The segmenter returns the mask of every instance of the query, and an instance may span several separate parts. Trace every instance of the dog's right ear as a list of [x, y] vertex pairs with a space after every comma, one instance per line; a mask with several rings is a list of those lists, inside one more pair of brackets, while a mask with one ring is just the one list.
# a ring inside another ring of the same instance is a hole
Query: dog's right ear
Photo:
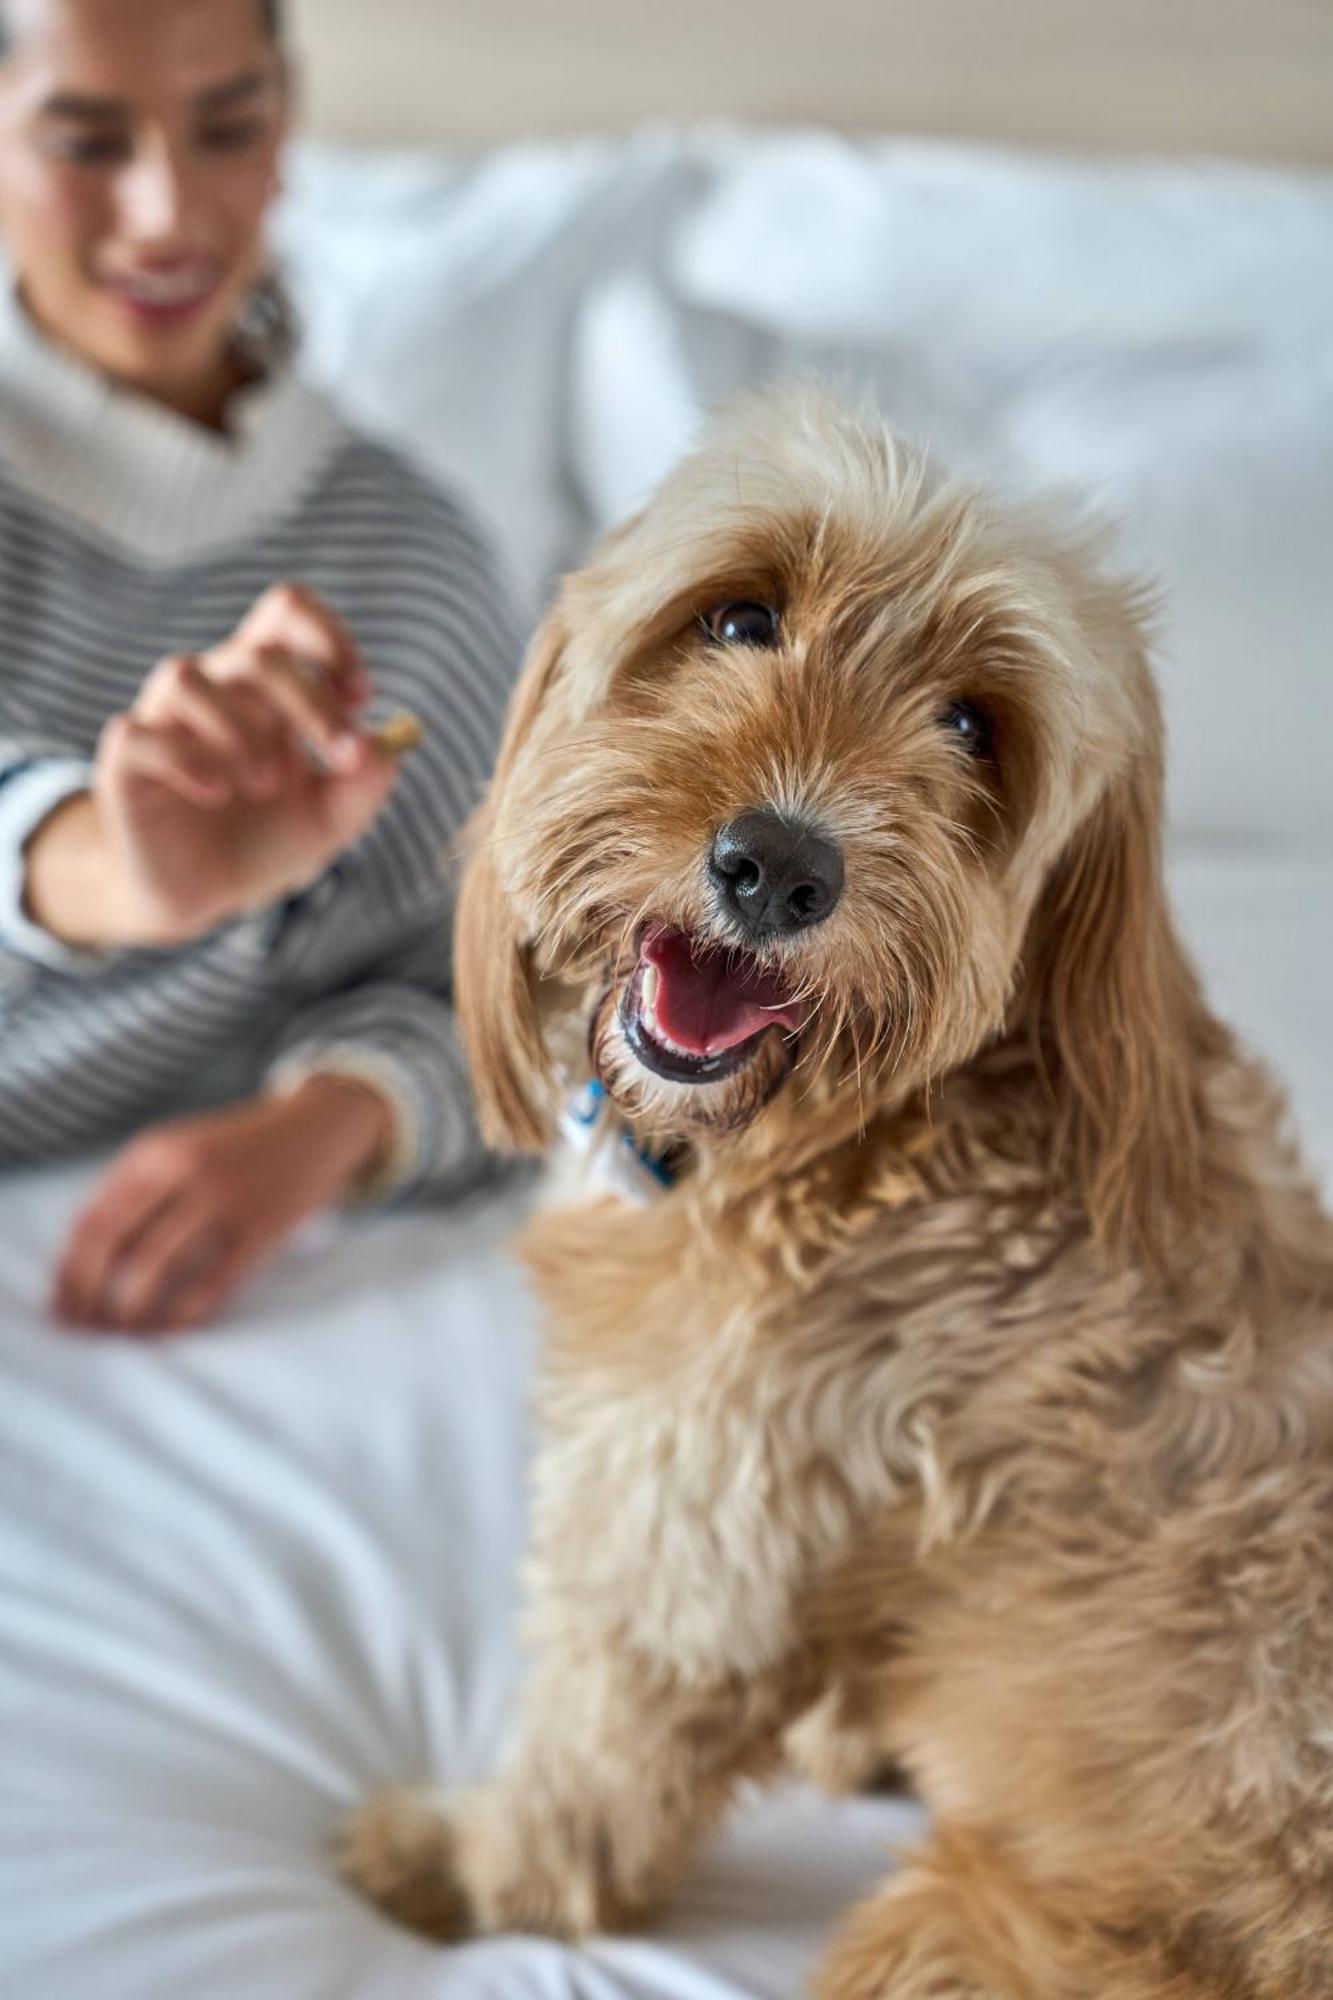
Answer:
[[1029, 943], [1033, 1021], [1062, 1113], [1062, 1142], [1080, 1180], [1095, 1234], [1104, 1246], [1166, 1268], [1198, 1220], [1213, 1213], [1218, 1194], [1213, 1129], [1201, 1080], [1205, 1066], [1225, 1049], [1225, 1037], [1203, 1002], [1195, 974], [1171, 921], [1163, 879], [1161, 847], [1162, 797], [1160, 726], [1154, 721], [1154, 742], [1112, 786], [1071, 841], [1036, 912]]
[[541, 1151], [552, 1140], [554, 1080], [540, 1021], [529, 944], [504, 881], [497, 843], [505, 786], [557, 673], [567, 635], [558, 610], [539, 629], [512, 697], [491, 790], [466, 833], [467, 860], [454, 926], [455, 1001], [464, 1045], [468, 1056], [482, 1134], [490, 1145], [501, 1151]]

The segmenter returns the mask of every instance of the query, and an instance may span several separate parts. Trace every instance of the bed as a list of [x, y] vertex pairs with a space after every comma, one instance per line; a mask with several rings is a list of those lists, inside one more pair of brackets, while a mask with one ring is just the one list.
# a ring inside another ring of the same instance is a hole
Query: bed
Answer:
[[[827, 133], [658, 128], [621, 139], [535, 142], [470, 157], [310, 148], [297, 161], [282, 242], [317, 364], [362, 415], [474, 495], [533, 603], [601, 526], [634, 503], [719, 396], [798, 369], [831, 373], [964, 465], [1019, 490], [1071, 483], [1125, 520], [1128, 556], [1162, 576], [1161, 661], [1172, 734], [1172, 889], [1217, 1001], [1291, 1084], [1310, 1155], [1333, 1178], [1333, 1086], [1326, 997], [1333, 979], [1333, 836], [1328, 789], [1333, 499], [1333, 180], [1317, 171], [1075, 161], [919, 141], [853, 141]], [[742, 1802], [650, 1935], [572, 1948], [507, 1938], [441, 1954], [397, 1931], [340, 1887], [328, 1862], [339, 1813], [381, 1782], [477, 1775], [499, 1742], [517, 1672], [512, 1575], [523, 1535], [526, 1399], [535, 1335], [530, 1305], [504, 1247], [532, 1194], [522, 1179], [450, 1211], [320, 1222], [218, 1329], [164, 1346], [61, 1335], [44, 1317], [44, 1276], [91, 1166], [11, 1180], [0, 1192], [0, 1988], [42, 2000], [526, 2000], [786, 2000], [846, 1905], [914, 1832], [916, 1807], [898, 1798], [821, 1799], [794, 1784]]]

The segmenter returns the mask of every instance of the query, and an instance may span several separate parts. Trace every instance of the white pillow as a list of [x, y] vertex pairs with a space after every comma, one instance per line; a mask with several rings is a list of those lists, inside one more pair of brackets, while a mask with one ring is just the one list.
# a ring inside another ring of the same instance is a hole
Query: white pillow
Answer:
[[695, 433], [705, 411], [744, 385], [813, 370], [872, 394], [894, 425], [957, 468], [1022, 492], [1069, 486], [1123, 522], [1126, 560], [1161, 581], [1158, 659], [1172, 739], [1172, 807], [1177, 830], [1193, 835], [1333, 841], [1325, 747], [1333, 730], [1333, 562], [1333, 178], [1209, 166], [1107, 167], [920, 145], [857, 146], [823, 137], [717, 141], [709, 180], [662, 237], [608, 276], [583, 305], [575, 346], [574, 425], [581, 481], [593, 524], [602, 528], [634, 507]]
[[1162, 688], [1169, 740], [1169, 790], [1174, 825], [1191, 835], [1333, 845], [1333, 791], [1328, 770], [1333, 725], [1333, 343], [1324, 353], [1138, 360], [1118, 371], [1103, 367], [1032, 398], [1012, 414], [1008, 439], [1024, 483], [1038, 487], [1067, 481], [1089, 491], [1119, 517], [1126, 561], [1161, 583], [1154, 661]]
[[313, 144], [296, 150], [277, 246], [304, 324], [307, 365], [331, 387], [350, 416], [409, 451], [429, 470], [469, 496], [500, 541], [519, 583], [535, 601], [574, 550], [583, 525], [565, 483], [564, 420], [569, 332], [578, 299], [598, 266], [621, 255], [661, 182], [671, 149], [665, 138], [649, 134], [623, 145], [602, 141], [508, 147], [467, 163], [429, 154], [368, 154]]

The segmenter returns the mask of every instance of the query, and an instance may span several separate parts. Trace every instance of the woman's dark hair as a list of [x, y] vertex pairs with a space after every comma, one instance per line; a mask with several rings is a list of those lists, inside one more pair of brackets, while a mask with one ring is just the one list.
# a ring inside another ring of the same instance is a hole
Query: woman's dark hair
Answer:
[[[261, 18], [266, 31], [273, 40], [281, 40], [283, 33], [283, 0], [258, 0]], [[12, 39], [2, 4], [0, 6], [0, 59], [7, 54], [12, 44]]]

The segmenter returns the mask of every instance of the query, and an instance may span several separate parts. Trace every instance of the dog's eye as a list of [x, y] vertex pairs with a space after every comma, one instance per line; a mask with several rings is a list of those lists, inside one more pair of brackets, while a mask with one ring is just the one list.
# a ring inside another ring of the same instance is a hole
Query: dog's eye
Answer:
[[970, 701], [956, 701], [942, 712], [941, 723], [965, 748], [970, 755], [978, 759], [987, 759], [993, 755], [993, 729], [988, 717], [982, 709]]
[[774, 607], [755, 601], [740, 601], [726, 604], [703, 615], [701, 623], [710, 636], [724, 644], [768, 647], [776, 644], [781, 618]]

